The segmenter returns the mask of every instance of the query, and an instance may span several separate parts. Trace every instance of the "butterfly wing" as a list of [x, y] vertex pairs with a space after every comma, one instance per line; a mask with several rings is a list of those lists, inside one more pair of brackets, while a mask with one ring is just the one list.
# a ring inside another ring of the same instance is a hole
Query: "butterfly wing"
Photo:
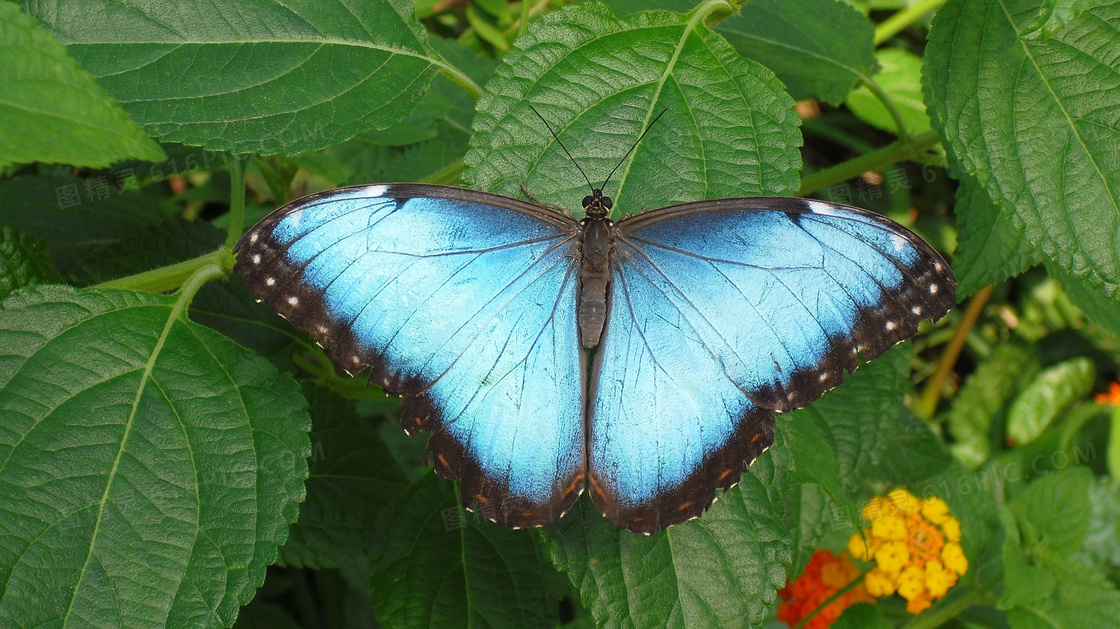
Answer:
[[405, 396], [401, 419], [406, 431], [432, 431], [428, 450], [441, 477], [461, 480], [462, 503], [511, 528], [555, 521], [578, 497], [584, 476], [583, 359], [575, 319], [577, 282], [573, 259], [578, 226], [572, 219], [505, 197], [444, 186], [397, 184], [343, 188], [301, 199], [277, 210], [248, 232], [238, 245], [236, 270], [262, 300], [327, 349], [333, 361], [351, 374], [370, 368], [370, 379], [392, 394]]
[[885, 218], [856, 208], [802, 199], [743, 198], [685, 204], [625, 219], [616, 225], [608, 324], [593, 371], [590, 399], [589, 474], [593, 501], [618, 526], [648, 533], [700, 515], [714, 500], [716, 487], [728, 488], [737, 482], [744, 467], [772, 443], [773, 414], [805, 406], [836, 385], [858, 365], [857, 353], [868, 361], [916, 332], [919, 320], [941, 318], [954, 303], [955, 279], [945, 261], [916, 235]]

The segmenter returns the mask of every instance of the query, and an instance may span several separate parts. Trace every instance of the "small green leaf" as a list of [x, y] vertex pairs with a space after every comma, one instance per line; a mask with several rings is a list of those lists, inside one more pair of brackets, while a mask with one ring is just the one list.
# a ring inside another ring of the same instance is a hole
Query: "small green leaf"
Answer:
[[1079, 629], [1120, 626], [1120, 594], [1112, 582], [1071, 557], [1046, 562], [1046, 568], [1056, 582], [1053, 594], [1045, 599], [1021, 605], [1007, 611], [1006, 618], [1013, 629]]
[[[896, 48], [886, 48], [878, 51], [875, 56], [882, 69], [872, 77], [875, 82], [893, 102], [910, 134], [917, 134], [930, 130], [931, 126], [923, 99], [921, 86], [922, 58], [904, 49]], [[882, 102], [865, 86], [860, 86], [847, 95], [846, 106], [858, 117], [879, 129], [894, 133], [898, 132], [895, 122]]]
[[1007, 434], [1017, 445], [1026, 444], [1036, 439], [1056, 418], [1090, 393], [1095, 377], [1094, 363], [1088, 358], [1078, 357], [1045, 369], [1028, 384], [1015, 400], [1008, 412]]
[[75, 3], [61, 1], [24, 2], [30, 13], [54, 31], [55, 35], [147, 133], [168, 141], [240, 153], [296, 153], [339, 143], [365, 130], [389, 127], [410, 113], [443, 62], [427, 43], [426, 32], [414, 18], [412, 2], [404, 0], [371, 0], [352, 7], [341, 1], [305, 3], [297, 9], [277, 0], [219, 5], [193, 0], [182, 3], [127, 6], [105, 0]]
[[1010, 508], [1016, 516], [1024, 550], [1028, 552], [1044, 552], [1060, 556], [1076, 553], [1082, 549], [1089, 527], [1091, 507], [1088, 495], [1092, 472], [1082, 465], [1042, 475], [1011, 500]]
[[1056, 587], [1054, 575], [1048, 571], [1030, 564], [1025, 559], [1018, 524], [1014, 515], [1009, 509], [1005, 508], [1000, 511], [1006, 537], [1003, 545], [1002, 556], [1005, 578], [1005, 587], [999, 603], [999, 609], [1010, 609], [1023, 604], [1029, 604], [1049, 598]]
[[317, 568], [335, 567], [357, 554], [368, 555], [381, 540], [375, 536], [374, 524], [382, 509], [394, 498], [407, 490], [409, 480], [382, 440], [376, 427], [370, 419], [357, 416], [353, 401], [344, 399], [321, 387], [308, 385], [303, 388], [308, 399], [314, 428], [310, 436], [312, 448], [307, 485], [307, 499], [301, 507], [299, 520], [291, 526], [288, 542], [281, 548], [281, 560], [288, 565]]
[[889, 629], [893, 626], [888, 622], [878, 606], [868, 603], [860, 603], [847, 608], [836, 621], [829, 625], [830, 629]]
[[92, 167], [104, 167], [116, 162], [132, 158], [156, 161], [164, 158], [164, 153], [95, 81], [46, 30], [40, 28], [12, 2], [0, 1], [0, 137], [0, 165], [22, 162], [60, 163]]
[[45, 243], [32, 235], [19, 231], [7, 226], [0, 226], [0, 301], [16, 290], [24, 287], [44, 283], [63, 283], [62, 279], [50, 260]]
[[739, 13], [719, 23], [715, 28], [742, 54], [761, 63], [775, 72], [794, 98], [819, 100], [838, 106], [858, 82], [872, 75], [876, 67], [873, 25], [869, 19], [847, 3], [837, 0], [752, 0], [743, 7]]
[[542, 573], [551, 569], [543, 557], [535, 536], [524, 531], [509, 531], [459, 508], [451, 483], [439, 479], [433, 474], [428, 474], [412, 484], [406, 494], [382, 511], [372, 537], [381, 541], [369, 567], [371, 597], [382, 627], [411, 627], [419, 625], [513, 627], [554, 627], [557, 621], [557, 603], [547, 599], [546, 580]]
[[31, 233], [46, 242], [52, 258], [59, 271], [67, 275], [82, 257], [97, 249], [116, 243], [140, 226], [156, 223], [164, 219], [165, 215], [157, 209], [161, 199], [148, 189], [137, 191], [120, 191], [115, 181], [107, 176], [97, 176], [86, 179], [60, 176], [23, 176], [0, 181], [0, 223]]
[[1120, 160], [1115, 147], [1120, 146], [1120, 100], [1114, 97], [1120, 77], [1113, 52], [1120, 47], [1120, 2], [1096, 2], [1048, 37], [1026, 38], [1028, 28], [1042, 10], [1042, 0], [1025, 0], [1012, 4], [997, 0], [951, 0], [937, 10], [926, 49], [924, 82], [930, 114], [955, 165], [974, 177], [1019, 232], [1058, 266], [1112, 298], [1120, 287]]
[[953, 267], [958, 279], [958, 299], [962, 299], [990, 284], [997, 284], [1019, 275], [1042, 261], [1042, 253], [1020, 231], [1016, 230], [1011, 219], [994, 203], [983, 188], [969, 175], [963, 173], [954, 210], [958, 225], [958, 243], [953, 256]]
[[25, 290], [5, 302], [0, 314], [0, 457], [0, 478], [6, 488], [0, 501], [0, 626], [22, 627], [70, 624], [84, 626], [145, 626], [232, 625], [240, 607], [254, 597], [298, 513], [309, 450], [306, 404], [293, 380], [247, 350], [182, 316], [185, 300], [139, 292], [80, 290], [57, 286]]
[[1001, 427], [1006, 410], [1022, 383], [1029, 381], [1041, 367], [1036, 345], [1022, 342], [1017, 336], [997, 345], [990, 356], [980, 363], [961, 389], [949, 412], [948, 425], [954, 441], [951, 446], [954, 455], [968, 468], [975, 469], [985, 462], [991, 454], [993, 442], [999, 443], [1001, 435], [993, 433], [993, 426]]
[[552, 11], [533, 25], [504, 59], [478, 105], [463, 184], [520, 198], [523, 183], [535, 197], [582, 214], [579, 202], [588, 192], [586, 181], [529, 105], [535, 106], [593, 182], [601, 183], [660, 112], [666, 111], [626, 161], [621, 164], [605, 192], [614, 199], [614, 211], [619, 215], [698, 199], [767, 194], [791, 194], [798, 188], [801, 140], [793, 102], [773, 74], [755, 62], [743, 59], [721, 38], [702, 25], [704, 15], [648, 12], [622, 17], [604, 5], [593, 2]]
[[639, 628], [761, 626], [776, 602], [776, 591], [786, 585], [786, 569], [791, 562], [790, 535], [782, 521], [784, 495], [789, 491], [789, 461], [780, 444], [760, 456], [743, 475], [739, 485], [720, 496], [714, 506], [700, 518], [650, 536], [640, 536], [613, 527], [584, 496], [560, 522], [546, 528], [553, 563], [570, 577], [599, 626], [621, 626]]

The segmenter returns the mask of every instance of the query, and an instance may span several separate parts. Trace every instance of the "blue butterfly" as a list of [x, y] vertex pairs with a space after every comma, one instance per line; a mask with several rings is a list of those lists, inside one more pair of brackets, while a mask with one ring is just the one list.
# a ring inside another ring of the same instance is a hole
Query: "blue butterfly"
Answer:
[[303, 198], [281, 207], [245, 234], [237, 247], [236, 271], [262, 300], [327, 349], [333, 361], [352, 375], [369, 368], [371, 381], [404, 398], [401, 420], [407, 432], [431, 431], [428, 450], [441, 477], [460, 480], [461, 500], [509, 528], [548, 524], [560, 518], [587, 486], [596, 506], [617, 526], [646, 534], [698, 516], [773, 442], [774, 413], [804, 407], [841, 382], [845, 373], [916, 333], [919, 320], [943, 317], [955, 301], [955, 278], [946, 262], [918, 236], [885, 218], [854, 207], [798, 198], [733, 198], [689, 203], [610, 221], [611, 200], [597, 188], [584, 201], [584, 221], [506, 196], [439, 185], [385, 184], [346, 187]]

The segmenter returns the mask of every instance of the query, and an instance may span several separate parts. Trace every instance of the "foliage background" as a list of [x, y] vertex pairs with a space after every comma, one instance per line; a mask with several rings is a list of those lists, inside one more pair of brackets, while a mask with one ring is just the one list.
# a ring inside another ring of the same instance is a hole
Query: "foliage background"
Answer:
[[[1120, 5], [1102, 0], [802, 0], [610, 2], [346, 0], [238, 3], [0, 0], [0, 360], [0, 627], [267, 626], [760, 626], [773, 620], [777, 593], [819, 547], [841, 548], [856, 526], [860, 501], [898, 485], [946, 499], [961, 521], [971, 570], [947, 598], [915, 618], [887, 600], [860, 618], [883, 626], [1120, 627], [1120, 400], [1093, 397], [1118, 377], [1120, 316]], [[540, 108], [594, 180], [614, 166], [656, 111], [669, 110], [607, 189], [620, 213], [696, 199], [749, 195], [812, 195], [872, 208], [912, 227], [953, 260], [962, 307], [870, 365], [811, 407], [779, 418], [776, 443], [703, 518], [647, 538], [615, 530], [584, 500], [558, 523], [540, 530], [506, 531], [461, 511], [451, 484], [437, 479], [422, 462], [423, 440], [408, 440], [396, 424], [396, 401], [336, 372], [320, 350], [253, 299], [231, 275], [231, 247], [245, 226], [295, 196], [348, 183], [391, 181], [455, 183], [517, 196], [523, 183], [544, 201], [575, 210], [585, 183], [524, 104]]]

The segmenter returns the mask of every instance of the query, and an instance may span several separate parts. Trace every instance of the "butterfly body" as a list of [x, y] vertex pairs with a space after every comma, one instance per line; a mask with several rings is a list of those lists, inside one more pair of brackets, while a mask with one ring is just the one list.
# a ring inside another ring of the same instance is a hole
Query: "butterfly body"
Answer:
[[598, 190], [583, 203], [588, 215], [582, 221], [508, 197], [444, 186], [389, 184], [343, 188], [300, 199], [274, 212], [246, 234], [237, 247], [237, 271], [262, 300], [316, 340], [350, 374], [369, 368], [371, 381], [404, 399], [400, 418], [407, 432], [431, 431], [428, 448], [439, 475], [460, 480], [461, 501], [510, 528], [556, 521], [587, 487], [596, 506], [617, 526], [647, 533], [699, 516], [773, 440], [774, 413], [806, 406], [858, 366], [915, 333], [919, 319], [940, 318], [953, 304], [955, 280], [944, 260], [917, 236], [882, 217], [854, 208], [804, 199], [742, 198], [690, 203], [609, 221], [610, 200]]

